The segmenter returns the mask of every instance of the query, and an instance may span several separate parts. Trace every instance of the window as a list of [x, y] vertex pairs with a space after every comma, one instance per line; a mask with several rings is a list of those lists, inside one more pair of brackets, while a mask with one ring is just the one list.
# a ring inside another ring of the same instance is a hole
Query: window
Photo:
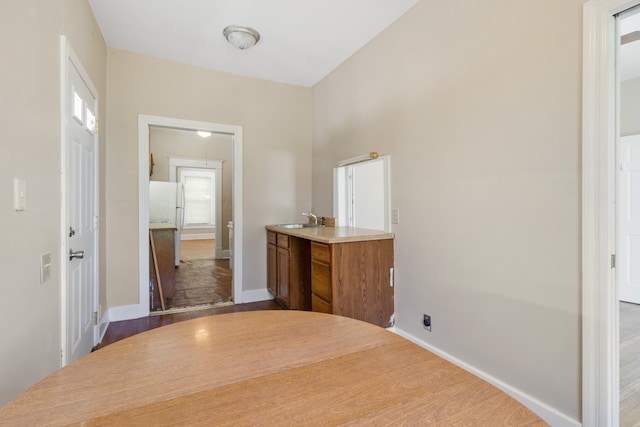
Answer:
[[184, 227], [211, 227], [215, 226], [215, 176], [213, 172], [205, 170], [186, 169], [180, 168], [180, 180], [183, 187], [184, 199]]
[[88, 108], [86, 108], [86, 127], [89, 132], [93, 135], [96, 131], [96, 118], [94, 113]]
[[78, 122], [83, 123], [83, 101], [80, 95], [74, 89], [73, 94], [73, 116]]

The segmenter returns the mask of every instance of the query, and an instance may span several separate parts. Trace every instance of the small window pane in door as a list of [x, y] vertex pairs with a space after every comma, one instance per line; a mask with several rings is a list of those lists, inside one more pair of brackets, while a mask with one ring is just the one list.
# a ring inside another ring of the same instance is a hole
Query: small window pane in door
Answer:
[[88, 131], [92, 134], [95, 134], [96, 130], [96, 121], [95, 114], [88, 108], [86, 108], [86, 127]]
[[73, 95], [73, 116], [78, 122], [83, 123], [83, 101], [80, 95], [74, 90]]

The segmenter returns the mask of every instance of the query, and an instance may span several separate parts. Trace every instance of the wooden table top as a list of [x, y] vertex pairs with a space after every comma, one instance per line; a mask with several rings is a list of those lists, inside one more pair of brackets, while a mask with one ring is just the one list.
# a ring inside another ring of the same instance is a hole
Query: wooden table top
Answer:
[[0, 425], [190, 425], [410, 425], [543, 426], [547, 424], [514, 399], [486, 382], [403, 338], [371, 324], [343, 317], [300, 311], [254, 311], [210, 316], [168, 325], [117, 342], [82, 358], [42, 380], [0, 410]]

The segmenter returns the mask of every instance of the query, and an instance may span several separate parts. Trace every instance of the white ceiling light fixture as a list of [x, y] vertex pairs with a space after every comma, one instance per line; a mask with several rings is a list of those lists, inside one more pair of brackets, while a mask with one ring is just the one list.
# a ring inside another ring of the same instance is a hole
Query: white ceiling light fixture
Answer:
[[226, 27], [223, 31], [225, 38], [234, 46], [239, 49], [244, 50], [256, 45], [260, 39], [260, 34], [255, 30], [249, 27], [236, 25], [231, 25]]
[[212, 133], [208, 131], [197, 131], [197, 133], [200, 137], [205, 138], [210, 137]]

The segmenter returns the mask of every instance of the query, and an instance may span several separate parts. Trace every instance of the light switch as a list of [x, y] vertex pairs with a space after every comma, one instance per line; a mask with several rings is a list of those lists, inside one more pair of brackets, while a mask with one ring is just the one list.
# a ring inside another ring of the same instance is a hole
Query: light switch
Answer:
[[26, 182], [24, 179], [14, 178], [14, 207], [16, 211], [22, 211], [26, 210], [26, 206], [27, 202], [26, 197]]
[[397, 208], [392, 208], [392, 223], [395, 224], [399, 224], [399, 209]]

